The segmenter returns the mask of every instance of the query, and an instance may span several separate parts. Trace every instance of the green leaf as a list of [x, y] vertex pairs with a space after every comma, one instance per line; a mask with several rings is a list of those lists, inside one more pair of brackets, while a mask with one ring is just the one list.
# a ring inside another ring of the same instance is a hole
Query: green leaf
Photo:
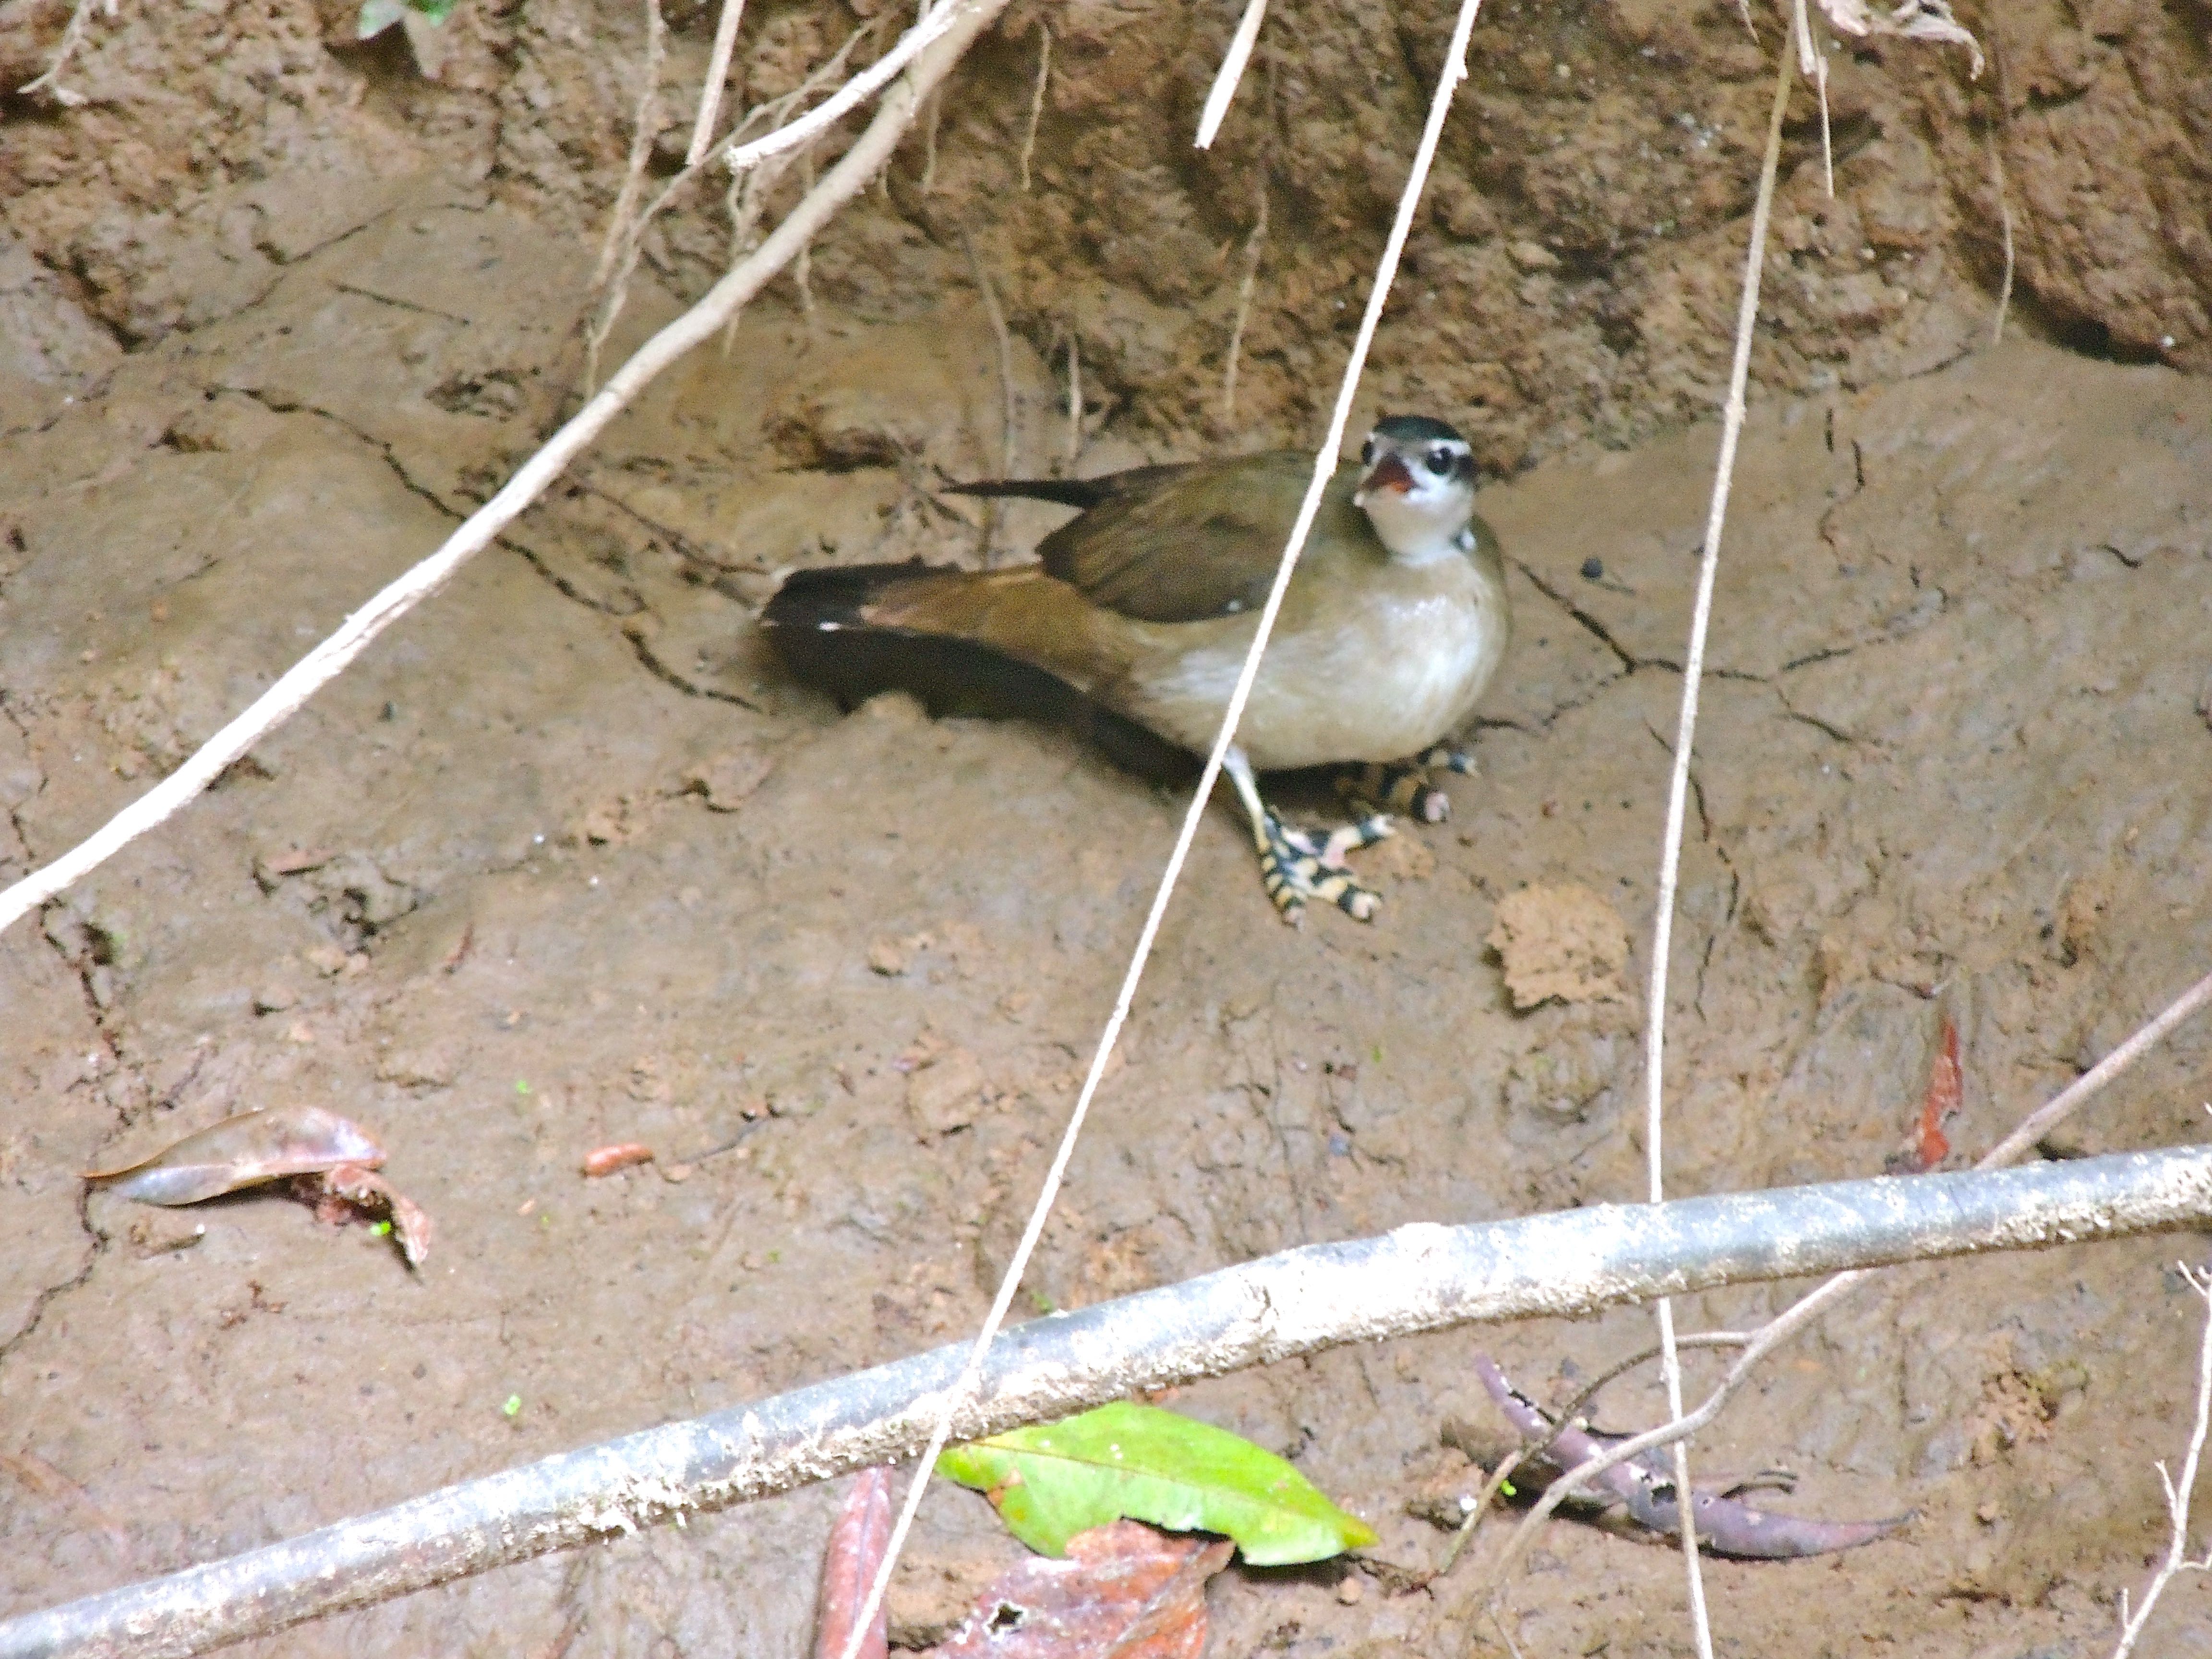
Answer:
[[939, 1465], [955, 1481], [986, 1492], [1018, 1540], [1045, 1554], [1060, 1557], [1074, 1534], [1126, 1516], [1172, 1530], [1213, 1532], [1234, 1539], [1249, 1565], [1272, 1565], [1321, 1560], [1376, 1540], [1371, 1529], [1334, 1504], [1285, 1461], [1228, 1431], [1155, 1407], [1119, 1401], [1051, 1425], [1026, 1428], [947, 1449]]

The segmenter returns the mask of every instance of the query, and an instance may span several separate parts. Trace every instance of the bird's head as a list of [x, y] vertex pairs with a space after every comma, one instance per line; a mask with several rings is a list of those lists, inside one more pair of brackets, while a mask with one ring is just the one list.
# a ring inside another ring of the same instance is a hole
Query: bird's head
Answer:
[[1454, 428], [1431, 417], [1399, 416], [1378, 420], [1360, 451], [1361, 477], [1352, 500], [1367, 515], [1393, 557], [1415, 564], [1464, 550], [1464, 538], [1474, 511], [1475, 466], [1469, 444]]

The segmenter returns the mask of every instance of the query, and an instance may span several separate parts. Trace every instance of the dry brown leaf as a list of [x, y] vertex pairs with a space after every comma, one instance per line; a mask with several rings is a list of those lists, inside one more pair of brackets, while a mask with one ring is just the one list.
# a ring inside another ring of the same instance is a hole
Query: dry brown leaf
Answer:
[[115, 1183], [113, 1191], [138, 1201], [163, 1206], [187, 1205], [285, 1176], [319, 1174], [344, 1164], [372, 1169], [385, 1162], [386, 1153], [367, 1133], [347, 1119], [317, 1107], [262, 1109], [237, 1115], [177, 1141], [149, 1158], [84, 1174], [83, 1179]]
[[[844, 1659], [856, 1619], [879, 1571], [890, 1532], [890, 1472], [878, 1466], [860, 1473], [834, 1524], [825, 1553], [817, 1613], [817, 1659]], [[879, 1603], [871, 1628], [854, 1651], [854, 1659], [886, 1659], [888, 1646], [886, 1609]]]
[[1224, 1540], [1162, 1533], [1140, 1522], [1123, 1520], [1079, 1534], [1070, 1540], [1065, 1559], [1036, 1557], [1004, 1576], [978, 1599], [966, 1620], [944, 1644], [927, 1651], [940, 1659], [1201, 1659], [1207, 1632], [1205, 1585], [1229, 1560], [1235, 1547]]
[[419, 1267], [427, 1257], [433, 1228], [427, 1214], [373, 1170], [358, 1165], [343, 1165], [324, 1173], [319, 1178], [327, 1194], [357, 1208], [387, 1215], [394, 1238], [410, 1267]]

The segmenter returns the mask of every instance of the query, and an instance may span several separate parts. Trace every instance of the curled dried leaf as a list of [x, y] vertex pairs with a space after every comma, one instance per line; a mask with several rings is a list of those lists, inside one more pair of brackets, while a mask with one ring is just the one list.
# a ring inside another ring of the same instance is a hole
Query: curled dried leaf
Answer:
[[319, 1178], [325, 1194], [357, 1209], [384, 1215], [390, 1222], [392, 1235], [409, 1266], [419, 1268], [428, 1254], [433, 1229], [427, 1214], [373, 1170], [351, 1164], [339, 1166], [322, 1174]]
[[1864, 0], [1817, 0], [1822, 12], [1838, 31], [1853, 36], [1892, 35], [1966, 46], [1972, 55], [1972, 73], [1978, 77], [1984, 65], [1984, 57], [1976, 38], [1955, 21], [1948, 0], [1903, 0], [1887, 14], [1876, 10]]
[[384, 1164], [386, 1155], [371, 1136], [351, 1121], [314, 1106], [257, 1110], [234, 1116], [178, 1140], [149, 1159], [84, 1173], [85, 1180], [114, 1183], [112, 1190], [138, 1201], [161, 1206], [184, 1206], [283, 1177], [319, 1174], [345, 1164], [370, 1170]]

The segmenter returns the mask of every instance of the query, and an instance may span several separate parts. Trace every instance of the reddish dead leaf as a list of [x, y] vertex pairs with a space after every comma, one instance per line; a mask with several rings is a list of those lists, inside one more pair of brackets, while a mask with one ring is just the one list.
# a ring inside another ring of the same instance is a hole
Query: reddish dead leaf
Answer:
[[582, 1173], [587, 1177], [595, 1178], [608, 1176], [625, 1168], [653, 1161], [655, 1155], [650, 1147], [641, 1143], [622, 1143], [598, 1147], [586, 1154], [581, 1164]]
[[362, 1165], [346, 1164], [323, 1173], [319, 1177], [324, 1194], [318, 1205], [318, 1218], [334, 1219], [324, 1206], [333, 1200], [389, 1219], [392, 1235], [410, 1266], [418, 1268], [428, 1255], [433, 1225], [421, 1208], [393, 1188], [381, 1176]]
[[[862, 1471], [850, 1489], [830, 1534], [824, 1559], [817, 1613], [817, 1659], [844, 1659], [854, 1633], [855, 1621], [880, 1569], [890, 1530], [890, 1471], [880, 1467]], [[854, 1659], [888, 1659], [887, 1619], [885, 1608], [879, 1604], [869, 1628], [854, 1652]]]
[[945, 1659], [1200, 1659], [1208, 1633], [1204, 1586], [1229, 1560], [1235, 1547], [1226, 1540], [1159, 1532], [1142, 1523], [1124, 1519], [1079, 1534], [1070, 1540], [1066, 1559], [1036, 1558], [1004, 1576], [983, 1595], [950, 1638], [928, 1652]]
[[1958, 1035], [1954, 1023], [1947, 1014], [1942, 1022], [1940, 1041], [1918, 1123], [1910, 1161], [1916, 1172], [1924, 1172], [1938, 1166], [1948, 1155], [1951, 1148], [1942, 1127], [1962, 1105], [1963, 1088]]
[[318, 1174], [347, 1164], [370, 1170], [385, 1163], [386, 1153], [367, 1133], [349, 1120], [316, 1107], [299, 1107], [253, 1111], [235, 1116], [175, 1142], [151, 1158], [83, 1174], [84, 1180], [114, 1182], [116, 1192], [139, 1201], [162, 1206], [186, 1205], [285, 1176]]

